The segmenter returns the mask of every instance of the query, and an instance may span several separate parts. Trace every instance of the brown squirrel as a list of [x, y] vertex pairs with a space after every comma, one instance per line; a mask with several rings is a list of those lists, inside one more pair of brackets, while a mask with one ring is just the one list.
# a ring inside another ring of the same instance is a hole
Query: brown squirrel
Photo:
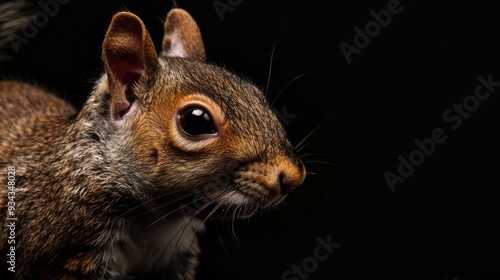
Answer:
[[185, 10], [173, 8], [165, 20], [162, 52], [158, 55], [144, 23], [131, 12], [119, 12], [113, 17], [101, 48], [105, 72], [96, 84], [83, 108], [78, 112], [67, 102], [37, 86], [11, 81], [0, 81], [0, 219], [3, 223], [0, 233], [0, 247], [2, 274], [14, 279], [195, 279], [199, 251], [196, 236], [207, 219], [229, 219], [249, 217], [260, 209], [279, 203], [306, 178], [305, 168], [289, 141], [283, 127], [270, 108], [261, 90], [251, 83], [214, 64], [208, 63], [199, 27]]

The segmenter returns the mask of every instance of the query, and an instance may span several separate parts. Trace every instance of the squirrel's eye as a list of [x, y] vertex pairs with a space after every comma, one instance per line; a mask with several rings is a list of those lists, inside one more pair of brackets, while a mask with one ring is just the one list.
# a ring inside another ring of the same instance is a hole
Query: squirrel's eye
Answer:
[[216, 129], [211, 117], [204, 108], [194, 107], [186, 110], [180, 113], [179, 118], [179, 123], [182, 129], [186, 134], [194, 136], [209, 134], [212, 134], [216, 132]]

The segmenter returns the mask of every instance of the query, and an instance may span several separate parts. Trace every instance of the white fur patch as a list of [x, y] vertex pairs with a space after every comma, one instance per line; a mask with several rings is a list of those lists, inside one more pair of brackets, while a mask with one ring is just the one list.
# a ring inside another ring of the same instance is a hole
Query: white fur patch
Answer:
[[105, 259], [108, 261], [107, 274], [111, 276], [120, 276], [127, 275], [131, 270], [140, 271], [156, 271], [167, 266], [181, 254], [185, 253], [190, 250], [197, 231], [203, 230], [204, 228], [200, 220], [184, 218], [169, 224], [164, 223], [147, 228], [140, 228], [132, 223], [125, 221], [122, 227], [114, 233], [114, 240], [113, 244], [105, 255]]

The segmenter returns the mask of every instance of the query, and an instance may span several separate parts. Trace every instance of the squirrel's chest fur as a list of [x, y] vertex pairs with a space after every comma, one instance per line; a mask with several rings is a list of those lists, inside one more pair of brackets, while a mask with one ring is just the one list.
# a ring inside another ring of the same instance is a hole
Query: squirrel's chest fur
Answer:
[[141, 223], [137, 223], [126, 220], [120, 221], [118, 227], [111, 233], [113, 237], [113, 244], [107, 248], [104, 254], [104, 261], [108, 264], [107, 270], [110, 277], [118, 277], [122, 275], [149, 277], [153, 274], [157, 277], [175, 276], [168, 274], [175, 273], [171, 268], [173, 267], [177, 270], [185, 265], [185, 261], [199, 251], [196, 236], [196, 232], [203, 229], [203, 224], [196, 219], [181, 218], [173, 222], [155, 224], [151, 227], [145, 226]]

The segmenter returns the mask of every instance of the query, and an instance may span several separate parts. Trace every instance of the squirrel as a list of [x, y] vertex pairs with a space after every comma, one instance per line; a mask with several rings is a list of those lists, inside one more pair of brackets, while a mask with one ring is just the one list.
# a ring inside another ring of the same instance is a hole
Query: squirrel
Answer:
[[208, 61], [199, 27], [188, 11], [174, 7], [166, 15], [161, 52], [157, 51], [145, 26], [139, 17], [128, 11], [118, 12], [113, 16], [102, 45], [103, 72], [82, 108], [78, 111], [68, 102], [39, 86], [10, 80], [0, 81], [0, 219], [3, 224], [0, 231], [0, 249], [2, 274], [14, 279], [195, 279], [200, 251], [196, 235], [204, 230], [206, 220], [219, 220], [251, 217], [257, 211], [280, 203], [291, 192], [303, 183], [306, 173], [305, 167], [290, 142], [283, 126], [272, 111], [262, 91], [254, 83]]

